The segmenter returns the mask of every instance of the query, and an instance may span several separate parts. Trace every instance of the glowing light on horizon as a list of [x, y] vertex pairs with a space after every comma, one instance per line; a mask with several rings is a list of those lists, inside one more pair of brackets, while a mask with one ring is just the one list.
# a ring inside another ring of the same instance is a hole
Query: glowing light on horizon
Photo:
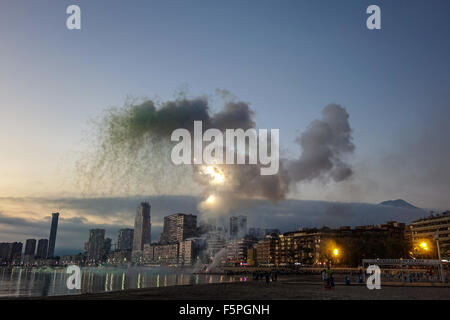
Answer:
[[215, 184], [223, 184], [225, 180], [225, 176], [223, 172], [223, 171], [216, 167], [212, 166], [207, 166], [203, 168], [203, 172], [208, 175], [212, 177], [212, 183]]
[[207, 203], [212, 204], [216, 201], [214, 200], [216, 200], [214, 195], [210, 195], [206, 200]]

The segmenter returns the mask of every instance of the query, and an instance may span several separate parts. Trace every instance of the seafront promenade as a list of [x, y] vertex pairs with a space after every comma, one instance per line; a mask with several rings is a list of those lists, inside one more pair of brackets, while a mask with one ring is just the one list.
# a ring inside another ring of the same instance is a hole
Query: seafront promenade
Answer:
[[184, 285], [155, 288], [133, 289], [95, 294], [85, 294], [77, 295], [48, 297], [44, 299], [81, 300], [87, 299], [102, 300], [116, 299], [157, 300], [346, 300], [351, 299], [374, 300], [395, 300], [399, 299], [414, 300], [419, 299], [442, 300], [450, 300], [450, 286], [437, 283], [421, 283], [417, 284], [401, 283], [383, 283], [380, 290], [368, 290], [365, 284], [356, 284], [346, 285], [338, 280], [334, 289], [324, 289], [322, 282], [310, 277], [280, 277], [278, 281], [266, 283], [265, 281], [248, 281], [224, 283], [191, 285]]

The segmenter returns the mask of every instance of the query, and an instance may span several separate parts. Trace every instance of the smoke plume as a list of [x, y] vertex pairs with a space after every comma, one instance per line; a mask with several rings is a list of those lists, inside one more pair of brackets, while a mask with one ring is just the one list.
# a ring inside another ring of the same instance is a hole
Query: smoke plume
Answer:
[[353, 173], [350, 167], [345, 161], [345, 156], [353, 152], [354, 146], [351, 141], [351, 130], [348, 120], [349, 116], [343, 107], [333, 104], [326, 106], [322, 112], [322, 119], [313, 121], [297, 141], [302, 149], [301, 158], [294, 160], [280, 160], [280, 169], [276, 175], [260, 175], [260, 164], [206, 166], [202, 165], [176, 166], [171, 163], [170, 154], [174, 143], [170, 141], [170, 136], [175, 129], [183, 128], [193, 132], [194, 121], [202, 121], [203, 129], [214, 128], [224, 131], [228, 129], [247, 129], [255, 127], [254, 114], [248, 103], [234, 99], [226, 101], [218, 112], [212, 112], [207, 98], [203, 97], [191, 99], [183, 97], [170, 101], [158, 103], [150, 99], [140, 103], [127, 103], [124, 107], [109, 109], [99, 121], [95, 122], [96, 131], [93, 135], [93, 148], [82, 156], [78, 164], [81, 186], [86, 193], [98, 193], [104, 186], [108, 186], [107, 190], [103, 190], [103, 194], [144, 193], [162, 194], [196, 190], [204, 193], [204, 201], [198, 206], [203, 211], [227, 212], [233, 209], [239, 199], [257, 198], [277, 201], [285, 198], [292, 183], [320, 178], [329, 178], [335, 181], [346, 180]]
[[318, 120], [314, 120], [296, 141], [301, 146], [302, 152], [300, 159], [289, 161], [288, 166], [289, 173], [292, 179], [297, 182], [304, 181], [310, 181], [317, 178], [331, 179], [337, 182], [345, 180], [351, 176], [353, 172], [350, 166], [344, 161], [347, 155], [353, 153], [355, 147], [352, 142], [352, 131], [348, 120], [349, 116], [345, 109], [341, 106], [337, 104], [329, 104], [322, 110], [322, 119]]

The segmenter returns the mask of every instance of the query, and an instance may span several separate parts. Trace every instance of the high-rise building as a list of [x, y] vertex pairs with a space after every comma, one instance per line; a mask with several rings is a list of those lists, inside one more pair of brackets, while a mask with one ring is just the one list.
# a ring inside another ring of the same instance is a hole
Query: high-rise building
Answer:
[[251, 228], [249, 228], [248, 231], [248, 236], [253, 239], [258, 240], [262, 239], [267, 235], [273, 235], [271, 234], [279, 235], [280, 233], [281, 232], [277, 229]]
[[0, 262], [5, 262], [9, 260], [10, 244], [5, 242], [4, 243], [0, 243]]
[[180, 243], [188, 238], [191, 238], [197, 236], [197, 216], [190, 214], [176, 213], [169, 216], [164, 217], [164, 224], [163, 231], [160, 237], [160, 243], [163, 244], [173, 243], [177, 242]]
[[[177, 264], [180, 262], [179, 259], [179, 251], [180, 243], [176, 242], [177, 243], [165, 244], [160, 244], [149, 246], [154, 248], [153, 249], [153, 253], [155, 262], [162, 264]], [[147, 244], [146, 248], [149, 247]]]
[[253, 240], [248, 239], [242, 238], [244, 239], [234, 239], [228, 242], [226, 245], [227, 254], [226, 259], [227, 263], [234, 264], [239, 264], [245, 262], [247, 262], [247, 249], [251, 247], [256, 242]]
[[179, 263], [183, 265], [192, 265], [203, 258], [201, 255], [204, 251], [206, 244], [205, 240], [200, 238], [189, 238], [180, 243], [179, 252]]
[[226, 232], [223, 228], [219, 227], [214, 227], [214, 228], [206, 233], [206, 240], [207, 254], [209, 258], [213, 258], [216, 254], [224, 248], [225, 248], [226, 242]]
[[36, 239], [27, 239], [26, 242], [24, 254], [26, 256], [33, 256], [35, 255], [36, 245]]
[[136, 214], [134, 231], [133, 242], [133, 246], [132, 250], [137, 253], [137, 252], [141, 252], [144, 248], [144, 244], [151, 244], [151, 228], [150, 211], [151, 207], [148, 202], [143, 202], [137, 207]]
[[230, 218], [230, 237], [233, 239], [239, 238], [243, 238], [247, 233], [247, 217], [245, 216], [233, 216], [231, 217]]
[[110, 253], [111, 250], [112, 240], [111, 238], [105, 238], [104, 243], [104, 253], [105, 255]]
[[275, 263], [275, 258], [277, 254], [276, 248], [278, 248], [279, 238], [280, 237], [267, 235], [264, 239], [262, 239], [256, 244], [254, 246], [256, 253], [256, 259], [257, 265], [267, 265]]
[[105, 229], [90, 229], [89, 240], [85, 244], [85, 249], [88, 260], [93, 260], [95, 261], [100, 260], [109, 252], [108, 244], [110, 248], [111, 242], [111, 238], [105, 238]]
[[48, 239], [39, 239], [37, 248], [36, 257], [39, 258], [45, 258], [47, 257], [48, 247]]
[[414, 221], [408, 226], [406, 235], [410, 242], [410, 246], [413, 248], [426, 239], [433, 245], [433, 256], [437, 258], [437, 248], [435, 248], [435, 244], [436, 236], [439, 243], [440, 251], [441, 255], [441, 259], [446, 259], [447, 261], [450, 257], [450, 211], [447, 211], [440, 214], [433, 214], [425, 218]]
[[55, 245], [56, 241], [57, 230], [58, 224], [59, 214], [57, 211], [56, 213], [52, 213], [52, 217], [51, 228], [50, 232], [48, 249], [47, 258], [53, 258], [54, 256]]
[[180, 242], [175, 242], [164, 244], [159, 243], [145, 244], [140, 257], [136, 257], [142, 262], [151, 263], [164, 264], [191, 265], [204, 258], [205, 240], [200, 238], [190, 238]]
[[16, 263], [20, 263], [22, 255], [22, 251], [23, 245], [21, 242], [14, 242], [12, 243], [0, 243], [0, 262], [4, 262], [16, 264]]
[[[268, 235], [254, 246], [256, 250], [256, 263], [260, 265], [274, 264], [278, 266], [300, 264], [312, 264], [325, 263], [332, 260], [334, 264], [342, 264], [356, 266], [360, 264], [362, 258], [399, 259], [406, 256], [407, 247], [404, 239], [405, 225], [394, 221], [390, 221], [384, 224], [376, 225], [358, 226], [353, 229], [349, 227], [342, 227], [338, 229], [323, 228], [301, 229], [297, 231], [288, 232], [278, 235], [274, 234]], [[338, 256], [333, 252], [337, 248]]]
[[0, 246], [0, 256], [2, 261], [11, 262], [14, 260], [16, 261], [20, 260], [22, 251], [22, 243], [18, 242], [13, 242], [15, 243], [1, 243]]
[[132, 250], [133, 242], [134, 230], [129, 228], [124, 228], [126, 229], [120, 229], [118, 232], [117, 249], [121, 251], [128, 250]]
[[10, 247], [10, 251], [9, 258], [10, 256], [10, 261], [14, 263], [20, 262], [22, 254], [23, 243], [21, 242], [13, 242]]

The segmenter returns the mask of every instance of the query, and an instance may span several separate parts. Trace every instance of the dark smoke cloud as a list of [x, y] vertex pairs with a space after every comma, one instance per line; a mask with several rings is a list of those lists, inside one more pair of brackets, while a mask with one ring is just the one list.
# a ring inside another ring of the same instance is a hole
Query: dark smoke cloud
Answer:
[[[78, 164], [81, 180], [85, 193], [90, 193], [99, 189], [99, 185], [106, 184], [110, 187], [110, 192], [114, 193], [117, 189], [133, 192], [135, 186], [143, 185], [158, 188], [160, 184], [173, 184], [173, 188], [192, 184], [182, 178], [193, 173], [172, 165], [170, 158], [171, 148], [174, 144], [169, 140], [174, 129], [183, 128], [193, 133], [193, 121], [202, 121], [203, 129], [214, 128], [222, 130], [240, 128], [245, 130], [256, 126], [253, 119], [254, 113], [248, 103], [240, 101], [227, 101], [221, 110], [212, 114], [207, 98], [202, 97], [192, 99], [181, 98], [173, 101], [168, 101], [158, 105], [154, 101], [149, 100], [136, 104], [127, 104], [124, 108], [108, 110], [103, 119], [97, 123], [99, 129], [95, 143], [94, 153], [83, 157]], [[275, 199], [282, 199], [287, 191], [287, 184], [283, 175], [261, 177], [259, 165], [246, 166], [242, 165], [224, 166], [227, 170], [227, 179], [231, 179], [233, 187], [224, 192], [237, 195]], [[198, 166], [193, 166], [194, 179], [209, 190], [209, 184], [198, 178]]]
[[176, 128], [185, 128], [193, 131], [193, 121], [202, 121], [208, 126], [210, 123], [209, 109], [207, 100], [202, 98], [191, 99], [193, 100], [184, 99], [173, 101], [168, 101], [158, 108], [153, 101], [147, 100], [140, 104], [127, 106], [122, 110], [112, 109], [106, 120], [107, 128], [107, 134], [111, 137], [113, 141], [122, 142], [129, 140], [139, 139], [148, 134], [160, 137], [168, 137]]
[[260, 174], [261, 165], [217, 165], [225, 175], [226, 183], [220, 186], [214, 185], [201, 174], [202, 166], [197, 165], [180, 167], [172, 165], [170, 158], [171, 149], [174, 144], [169, 140], [174, 129], [184, 128], [193, 133], [193, 121], [202, 121], [204, 130], [209, 128], [226, 129], [247, 129], [255, 127], [254, 112], [246, 102], [238, 101], [234, 98], [225, 102], [221, 110], [212, 113], [208, 99], [204, 97], [189, 99], [184, 97], [158, 104], [151, 100], [140, 103], [131, 103], [120, 109], [110, 109], [98, 124], [99, 129], [94, 153], [83, 158], [79, 165], [83, 183], [88, 186], [87, 192], [94, 191], [99, 183], [108, 185], [110, 194], [114, 194], [117, 188], [136, 193], [135, 186], [153, 187], [151, 191], [144, 189], [140, 194], [149, 193], [158, 194], [158, 187], [165, 187], [159, 194], [168, 193], [167, 186], [172, 194], [189, 186], [189, 190], [193, 189], [192, 178], [206, 195], [217, 194], [226, 199], [226, 207], [233, 207], [237, 198], [259, 198], [277, 201], [286, 198], [291, 182], [308, 181], [319, 178], [326, 178], [341, 182], [351, 176], [352, 170], [345, 160], [345, 156], [353, 152], [354, 146], [351, 141], [351, 130], [348, 120], [349, 116], [343, 107], [334, 103], [323, 108], [321, 120], [314, 120], [298, 140], [302, 150], [302, 156], [297, 160], [280, 160], [280, 168], [278, 174], [266, 176]]
[[229, 102], [225, 104], [225, 105], [223, 110], [215, 114], [212, 119], [212, 127], [222, 130], [229, 128], [241, 128], [246, 130], [255, 126], [253, 119], [254, 112], [250, 108], [248, 104], [244, 102]]
[[122, 110], [112, 109], [106, 120], [108, 133], [113, 141], [122, 142], [129, 140], [138, 139], [148, 134], [164, 138], [168, 138], [175, 129], [184, 128], [193, 133], [193, 125], [194, 121], [202, 121], [204, 130], [213, 127], [221, 130], [238, 128], [247, 129], [255, 126], [253, 119], [254, 112], [250, 108], [248, 104], [244, 102], [227, 102], [221, 111], [211, 115], [210, 109], [206, 98], [198, 97], [200, 98], [188, 99], [184, 98], [173, 101], [168, 101], [157, 107], [152, 100], [147, 100], [140, 104], [134, 104], [127, 106]]
[[254, 113], [246, 102], [227, 102], [224, 106], [222, 110], [214, 114], [210, 110], [208, 100], [202, 96], [198, 98], [190, 99], [182, 98], [177, 100], [165, 102], [157, 106], [155, 102], [151, 100], [147, 100], [139, 104], [127, 104], [124, 108], [118, 109], [114, 108], [109, 110], [99, 124], [100, 132], [100, 141], [103, 148], [107, 148], [113, 146], [118, 146], [123, 147], [127, 144], [127, 149], [141, 149], [144, 141], [150, 139], [152, 144], [157, 144], [161, 142], [166, 145], [170, 140], [170, 136], [175, 129], [182, 128], [186, 129], [193, 133], [193, 129], [194, 121], [202, 121], [203, 130], [210, 128], [217, 128], [221, 130], [242, 128], [247, 129], [255, 126], [253, 119]]
[[351, 168], [345, 161], [345, 157], [353, 152], [355, 147], [352, 142], [352, 131], [348, 120], [349, 116], [345, 109], [341, 106], [337, 104], [329, 104], [322, 110], [322, 119], [313, 121], [302, 135], [296, 140], [302, 149], [301, 158], [288, 162], [289, 173], [294, 181], [310, 181], [317, 178], [330, 178], [337, 182], [345, 180], [351, 176], [353, 172]]

